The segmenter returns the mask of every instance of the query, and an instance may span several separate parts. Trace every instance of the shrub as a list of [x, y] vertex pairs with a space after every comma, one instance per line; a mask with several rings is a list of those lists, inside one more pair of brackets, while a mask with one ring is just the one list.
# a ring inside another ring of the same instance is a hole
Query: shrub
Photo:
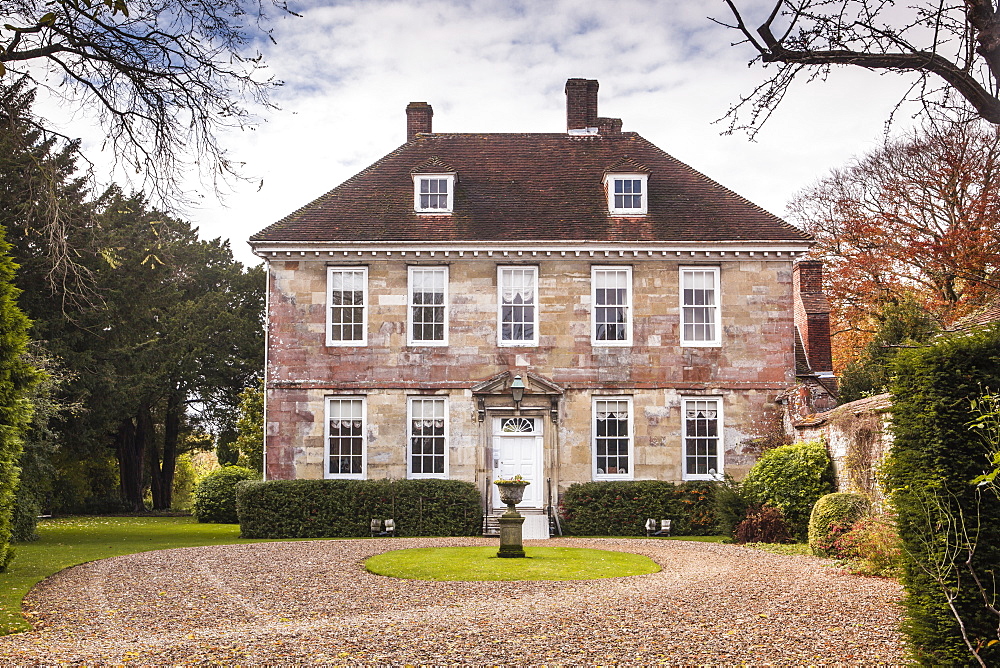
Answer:
[[833, 552], [843, 559], [849, 560], [848, 566], [852, 572], [865, 575], [896, 577], [900, 576], [902, 565], [902, 550], [893, 515], [879, 514], [863, 518], [854, 523], [847, 532], [837, 538], [833, 546]]
[[472, 536], [481, 534], [483, 513], [479, 493], [473, 483], [451, 480], [276, 480], [243, 482], [237, 486], [237, 506], [242, 538], [368, 537], [372, 518], [395, 519], [397, 536]]
[[206, 476], [198, 484], [195, 490], [194, 513], [200, 523], [238, 523], [237, 510], [236, 486], [239, 482], [256, 479], [259, 475], [255, 471], [243, 467], [231, 466], [226, 466]]
[[788, 543], [795, 542], [791, 534], [789, 526], [780, 509], [767, 505], [757, 508], [753, 508], [748, 511], [745, 519], [738, 524], [735, 530], [734, 539], [736, 543]]
[[809, 546], [815, 554], [822, 556], [840, 556], [835, 549], [835, 543], [868, 511], [869, 503], [865, 497], [857, 494], [836, 492], [824, 496], [817, 500], [813, 507], [809, 522], [808, 535]]
[[726, 474], [724, 481], [717, 486], [713, 502], [713, 507], [716, 518], [716, 529], [719, 534], [734, 538], [736, 527], [745, 519], [749, 506], [740, 489], [740, 483], [736, 482], [730, 475]]
[[[12, 542], [31, 542], [39, 539], [37, 532], [37, 516], [41, 511], [41, 507], [37, 499], [34, 495], [24, 493], [20, 488], [15, 497], [12, 518]], [[21, 479], [22, 486], [25, 480]]]
[[768, 505], [780, 509], [795, 539], [803, 543], [807, 539], [809, 518], [814, 504], [820, 497], [833, 491], [834, 483], [832, 464], [823, 441], [815, 440], [794, 443], [772, 449], [764, 453], [748, 473], [741, 486], [742, 493], [748, 501], [759, 506]]
[[[972, 662], [973, 648], [980, 647], [978, 659], [988, 665], [1000, 665], [1000, 644], [997, 630], [998, 616], [987, 607], [993, 592], [992, 572], [1000, 562], [1000, 497], [984, 492], [971, 482], [982, 473], [987, 460], [984, 444], [969, 424], [973, 419], [972, 400], [981, 396], [986, 388], [1000, 390], [1000, 325], [941, 338], [929, 346], [901, 351], [897, 359], [893, 389], [892, 425], [894, 442], [884, 469], [886, 481], [897, 515], [898, 529], [903, 548], [905, 628], [917, 660], [928, 665], [964, 665]], [[972, 577], [977, 575], [989, 591], [983, 592]]]
[[179, 511], [186, 511], [190, 510], [193, 502], [196, 479], [196, 473], [192, 462], [190, 453], [183, 453], [176, 458], [171, 500], [171, 509]]
[[710, 535], [714, 533], [716, 522], [713, 506], [713, 499], [718, 483], [711, 482], [689, 481], [676, 485], [666, 481], [642, 480], [638, 481], [605, 481], [572, 484], [564, 493], [561, 503], [564, 532], [574, 535], [645, 536], [645, 523], [648, 518], [672, 520], [671, 532], [676, 535]]

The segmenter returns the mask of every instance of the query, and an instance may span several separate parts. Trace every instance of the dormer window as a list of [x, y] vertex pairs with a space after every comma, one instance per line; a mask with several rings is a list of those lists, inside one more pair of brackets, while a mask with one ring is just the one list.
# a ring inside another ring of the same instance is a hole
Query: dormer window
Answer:
[[419, 213], [433, 213], [440, 214], [453, 212], [453, 206], [455, 174], [414, 174], [414, 210]]
[[605, 188], [607, 193], [609, 213], [615, 215], [645, 215], [647, 211], [647, 174], [630, 174], [612, 173], [605, 176]]

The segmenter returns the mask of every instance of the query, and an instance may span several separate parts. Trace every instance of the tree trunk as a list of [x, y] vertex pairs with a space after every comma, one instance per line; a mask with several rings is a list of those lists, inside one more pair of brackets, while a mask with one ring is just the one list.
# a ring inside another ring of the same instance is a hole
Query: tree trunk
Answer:
[[119, 465], [121, 496], [128, 509], [136, 512], [144, 510], [142, 488], [143, 467], [145, 454], [145, 442], [143, 436], [138, 433], [131, 417], [121, 423], [115, 438], [116, 450], [116, 455]]
[[180, 428], [184, 411], [183, 395], [176, 391], [169, 394], [164, 421], [164, 437], [162, 458], [156, 457], [152, 468], [153, 486], [153, 508], [157, 510], [168, 510], [172, 504], [172, 490]]

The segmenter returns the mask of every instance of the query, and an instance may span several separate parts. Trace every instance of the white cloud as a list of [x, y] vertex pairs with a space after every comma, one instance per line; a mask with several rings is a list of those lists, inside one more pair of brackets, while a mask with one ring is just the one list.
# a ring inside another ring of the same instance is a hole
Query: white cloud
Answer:
[[[222, 207], [209, 196], [201, 209], [187, 212], [206, 236], [230, 237], [236, 255], [245, 262], [256, 262], [245, 243], [248, 236], [317, 197], [405, 141], [405, 104], [425, 100], [434, 106], [434, 129], [443, 132], [560, 132], [565, 129], [564, 82], [569, 77], [597, 78], [601, 84], [600, 115], [622, 117], [625, 130], [639, 132], [664, 150], [778, 215], [792, 194], [856, 154], [870, 150], [880, 141], [886, 116], [905, 89], [902, 79], [849, 69], [835, 72], [827, 82], [798, 87], [753, 144], [743, 135], [723, 136], [724, 124], [713, 124], [741, 94], [749, 92], [764, 77], [759, 66], [745, 66], [752, 53], [749, 46], [731, 47], [736, 34], [708, 20], [708, 15], [726, 19], [726, 5], [690, 0], [656, 3], [640, 0], [504, 2], [481, 0], [346, 0], [296, 8], [304, 17], [279, 19], [274, 29], [276, 44], [263, 52], [275, 77], [286, 82], [274, 98], [279, 107], [256, 132], [232, 132], [225, 138], [233, 156], [246, 163], [246, 172], [264, 180], [238, 186]], [[93, 134], [91, 121], [67, 128], [69, 134]], [[92, 140], [86, 148], [94, 152], [100, 144]]]

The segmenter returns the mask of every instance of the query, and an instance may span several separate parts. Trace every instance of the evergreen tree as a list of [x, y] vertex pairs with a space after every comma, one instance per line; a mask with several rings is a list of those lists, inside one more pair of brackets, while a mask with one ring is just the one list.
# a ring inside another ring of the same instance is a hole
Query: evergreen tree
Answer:
[[0, 231], [0, 570], [5, 569], [14, 554], [10, 544], [12, 532], [12, 515], [19, 475], [18, 463], [22, 452], [22, 437], [31, 419], [33, 409], [27, 395], [38, 378], [38, 372], [26, 362], [29, 321], [16, 303], [19, 290], [12, 284], [16, 267], [9, 254], [10, 247]]

